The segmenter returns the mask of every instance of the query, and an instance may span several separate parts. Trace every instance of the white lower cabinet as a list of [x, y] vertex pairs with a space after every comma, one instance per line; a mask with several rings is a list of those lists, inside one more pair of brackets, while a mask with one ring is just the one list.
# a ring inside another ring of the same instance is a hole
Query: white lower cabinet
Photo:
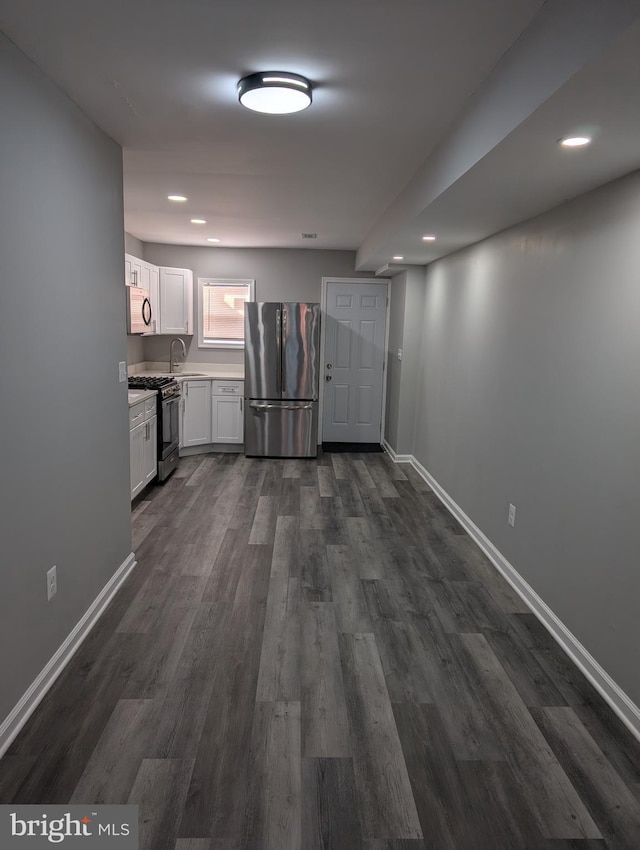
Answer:
[[132, 499], [144, 488], [144, 475], [143, 471], [144, 459], [144, 447], [146, 431], [146, 424], [143, 422], [130, 430], [130, 474], [131, 496]]
[[243, 412], [244, 405], [242, 381], [232, 381], [199, 379], [182, 382], [182, 410], [180, 440], [180, 448], [212, 444], [243, 444]]
[[[151, 404], [142, 401], [130, 408], [130, 472], [131, 500], [157, 475], [157, 417], [151, 408]], [[153, 399], [153, 408], [155, 408], [155, 399]]]
[[243, 443], [243, 382], [235, 381], [212, 381], [212, 443]]
[[219, 397], [214, 396], [212, 402], [212, 443], [243, 443], [243, 399]]
[[186, 447], [207, 444], [211, 442], [211, 380], [195, 380], [182, 382], [182, 403], [183, 407], [182, 414], [180, 447]]
[[143, 478], [145, 487], [157, 474], [157, 416], [155, 415], [144, 423], [147, 430], [145, 435], [143, 455]]

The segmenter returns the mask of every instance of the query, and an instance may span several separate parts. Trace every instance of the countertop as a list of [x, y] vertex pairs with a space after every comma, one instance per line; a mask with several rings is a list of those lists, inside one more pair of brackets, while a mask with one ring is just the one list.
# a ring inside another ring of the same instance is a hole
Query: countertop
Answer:
[[135, 374], [142, 376], [167, 376], [174, 377], [179, 381], [202, 378], [225, 380], [244, 380], [244, 368], [242, 364], [213, 364], [191, 363], [182, 363], [180, 369], [172, 373], [167, 370], [166, 364], [152, 363], [140, 364], [140, 368], [136, 369]]
[[138, 389], [134, 390], [129, 389], [128, 392], [128, 403], [130, 407], [150, 397], [158, 395], [156, 390], [142, 390]]

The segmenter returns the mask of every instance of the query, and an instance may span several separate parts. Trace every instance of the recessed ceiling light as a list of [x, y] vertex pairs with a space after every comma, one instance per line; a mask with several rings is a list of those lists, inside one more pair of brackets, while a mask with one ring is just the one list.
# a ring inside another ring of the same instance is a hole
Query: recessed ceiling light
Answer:
[[436, 237], [435, 235], [425, 235], [421, 237], [423, 241], [435, 241]]
[[300, 111], [308, 107], [312, 100], [312, 86], [309, 80], [299, 75], [286, 72], [275, 72], [271, 71], [251, 74], [241, 79], [237, 85], [239, 101], [243, 106], [254, 111], [270, 114], [288, 114]]
[[176, 202], [185, 202], [189, 199], [185, 196], [181, 195], [169, 195], [167, 196], [168, 200]]
[[202, 225], [207, 223], [206, 220], [202, 219], [198, 219], [195, 218], [190, 220], [190, 222], [194, 224]]
[[216, 238], [207, 238], [206, 242], [207, 241], [211, 243], [219, 243], [220, 241], [220, 239]]
[[393, 260], [400, 261], [404, 259], [404, 257], [400, 255], [395, 255], [394, 257], [393, 255]]
[[559, 140], [560, 145], [567, 148], [582, 147], [588, 145], [591, 141], [591, 137], [585, 136], [577, 136], [573, 137], [567, 137]]

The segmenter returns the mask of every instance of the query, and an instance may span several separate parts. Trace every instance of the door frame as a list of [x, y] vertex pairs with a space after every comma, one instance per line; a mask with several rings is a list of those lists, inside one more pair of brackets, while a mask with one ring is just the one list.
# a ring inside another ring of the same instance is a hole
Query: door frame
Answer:
[[345, 276], [323, 276], [321, 291], [321, 323], [320, 346], [320, 361], [318, 417], [318, 445], [322, 445], [323, 437], [323, 417], [325, 382], [324, 377], [325, 346], [326, 323], [324, 319], [327, 312], [327, 296], [328, 284], [333, 283], [366, 284], [386, 284], [386, 292], [385, 335], [383, 365], [383, 382], [381, 404], [380, 444], [383, 440], [386, 421], [386, 406], [390, 325], [389, 321], [390, 305], [390, 278], [352, 278]]

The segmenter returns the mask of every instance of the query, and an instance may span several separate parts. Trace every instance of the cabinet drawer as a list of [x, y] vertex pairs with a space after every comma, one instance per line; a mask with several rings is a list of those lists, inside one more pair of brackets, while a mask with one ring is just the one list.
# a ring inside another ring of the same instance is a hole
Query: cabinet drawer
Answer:
[[229, 396], [243, 396], [243, 389], [244, 385], [242, 381], [212, 380], [212, 395]]
[[130, 430], [145, 421], [145, 401], [143, 400], [134, 405], [129, 408], [129, 416]]
[[156, 396], [154, 396], [146, 399], [145, 398], [144, 405], [145, 420], [149, 419], [156, 414], [157, 410], [157, 403]]

